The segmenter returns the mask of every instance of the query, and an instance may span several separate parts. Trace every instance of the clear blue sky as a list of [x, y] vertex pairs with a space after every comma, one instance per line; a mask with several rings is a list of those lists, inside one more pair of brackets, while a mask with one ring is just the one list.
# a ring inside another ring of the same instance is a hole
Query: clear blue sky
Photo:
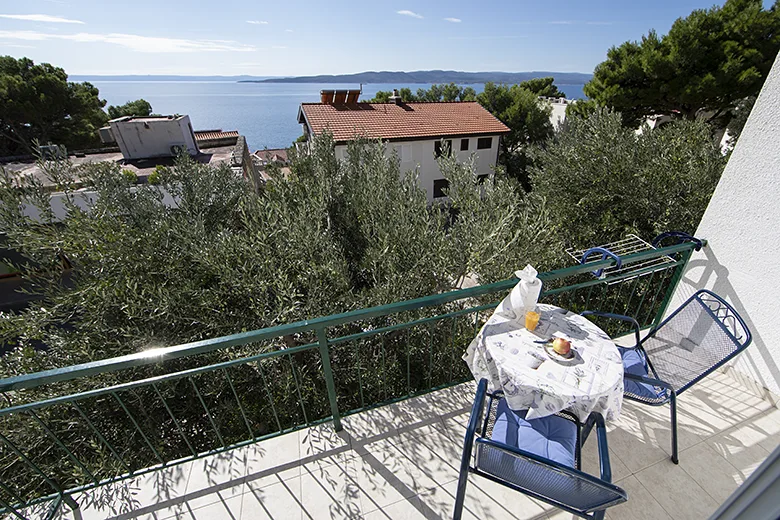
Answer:
[[591, 72], [610, 46], [638, 39], [650, 29], [665, 33], [676, 18], [689, 14], [693, 9], [713, 6], [713, 0], [571, 0], [541, 1], [533, 0], [443, 1], [403, 0], [367, 2], [332, 0], [223, 1], [187, 0], [86, 1], [82, 0], [4, 0], [0, 2], [0, 53], [54, 63], [72, 74], [308, 75], [358, 72], [368, 70], [399, 70], [446, 69], [470, 71], [521, 71], [538, 70]]

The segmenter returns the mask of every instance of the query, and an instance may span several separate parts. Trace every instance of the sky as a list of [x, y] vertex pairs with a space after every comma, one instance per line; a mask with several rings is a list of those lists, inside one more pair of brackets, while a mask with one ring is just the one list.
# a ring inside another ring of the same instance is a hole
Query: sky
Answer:
[[677, 18], [688, 15], [693, 9], [712, 7], [714, 0], [545, 1], [517, 0], [468, 1], [460, 0], [405, 0], [362, 2], [335, 0], [233, 1], [175, 0], [93, 1], [73, 0], [0, 0], [0, 55], [25, 56], [37, 62], [49, 62], [74, 75], [151, 74], [287, 76], [352, 73], [373, 70], [549, 71], [590, 73], [606, 56], [607, 49], [628, 40], [638, 40], [652, 28], [663, 35]]

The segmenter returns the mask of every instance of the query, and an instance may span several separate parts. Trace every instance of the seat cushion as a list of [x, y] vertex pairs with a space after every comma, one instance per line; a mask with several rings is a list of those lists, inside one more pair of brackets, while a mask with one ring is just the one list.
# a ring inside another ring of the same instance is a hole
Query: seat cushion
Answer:
[[[622, 358], [625, 373], [640, 376], [648, 377], [649, 373], [648, 367], [646, 361], [642, 352], [638, 349], [618, 347]], [[642, 398], [653, 400], [665, 398], [666, 394], [665, 390], [646, 383], [636, 381], [626, 378], [624, 381], [624, 392]]]
[[550, 416], [528, 420], [524, 419], [527, 411], [514, 412], [508, 406], [502, 398], [497, 407], [497, 416], [491, 437], [494, 441], [509, 445], [573, 468], [575, 464], [575, 450], [577, 434], [577, 427], [573, 422], [558, 416]]

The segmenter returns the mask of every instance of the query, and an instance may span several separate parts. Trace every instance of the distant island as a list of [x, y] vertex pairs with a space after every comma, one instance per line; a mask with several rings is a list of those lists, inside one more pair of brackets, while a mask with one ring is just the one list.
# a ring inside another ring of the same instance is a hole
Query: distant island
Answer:
[[417, 84], [453, 83], [462, 84], [480, 84], [491, 82], [513, 84], [535, 78], [553, 76], [558, 85], [580, 85], [589, 82], [593, 75], [581, 73], [540, 71], [520, 72], [468, 72], [435, 70], [410, 72], [394, 71], [371, 71], [352, 74], [290, 77], [279, 77], [264, 79], [241, 79], [239, 83], [352, 83], [375, 84], [396, 84], [400, 85]]

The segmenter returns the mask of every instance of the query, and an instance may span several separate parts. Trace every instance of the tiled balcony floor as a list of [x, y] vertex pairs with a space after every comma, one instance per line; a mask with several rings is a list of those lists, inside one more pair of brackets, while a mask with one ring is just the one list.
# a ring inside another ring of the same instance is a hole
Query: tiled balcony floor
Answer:
[[[136, 479], [104, 487], [75, 498], [83, 505], [77, 518], [146, 519], [332, 519], [349, 518], [388, 519], [451, 518], [463, 436], [475, 385], [468, 384], [344, 418], [344, 431], [337, 435], [329, 424], [282, 436], [217, 456], [162, 470]], [[715, 373], [679, 398], [680, 465], [676, 466], [669, 461], [670, 440], [668, 407], [654, 408], [627, 403], [620, 419], [609, 426], [609, 441], [614, 481], [628, 491], [630, 501], [608, 511], [608, 519], [706, 519], [768, 455], [780, 441], [780, 411], [722, 373]], [[564, 519], [572, 516], [472, 475], [468, 488], [464, 518]], [[596, 439], [590, 438], [583, 449], [583, 469], [597, 475]], [[65, 508], [62, 518], [74, 519], [74, 514]]]

